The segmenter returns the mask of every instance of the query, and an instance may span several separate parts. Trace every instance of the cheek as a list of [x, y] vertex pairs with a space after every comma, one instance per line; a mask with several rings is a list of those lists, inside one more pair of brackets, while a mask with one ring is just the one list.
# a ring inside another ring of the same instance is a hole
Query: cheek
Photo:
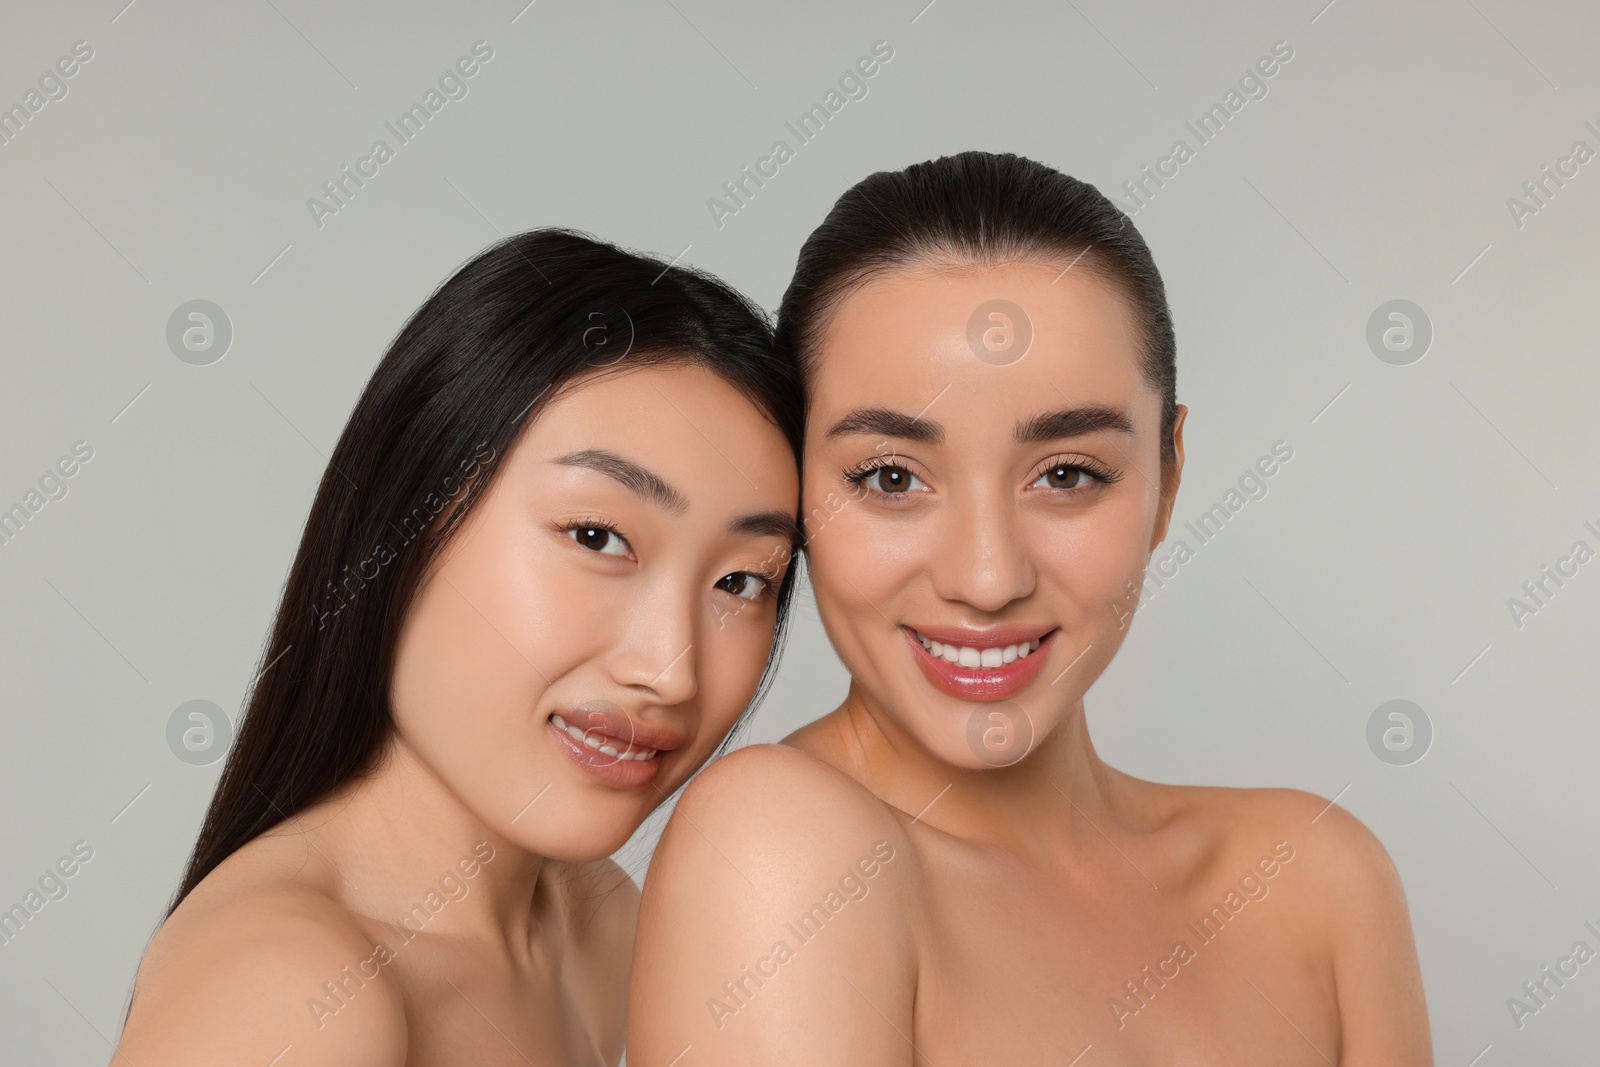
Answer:
[[1149, 554], [1147, 547], [1151, 516], [1141, 502], [1131, 498], [1114, 506], [1104, 506], [1076, 523], [1050, 523], [1035, 537], [1035, 559], [1042, 579], [1061, 591], [1075, 608], [1080, 625], [1115, 628], [1122, 613], [1118, 607], [1136, 595]]
[[892, 513], [831, 487], [813, 492], [809, 485], [805, 521], [809, 578], [819, 594], [816, 599], [823, 615], [864, 613], [878, 619], [873, 605], [891, 602], [938, 551], [936, 524]]
[[592, 637], [605, 631], [601, 611], [584, 576], [533, 551], [525, 538], [514, 552], [484, 531], [466, 549], [446, 561], [419, 595], [403, 633], [396, 666], [393, 704], [397, 728], [408, 742], [441, 773], [479, 776], [491, 783], [495, 765], [512, 771], [507, 754], [530, 750], [536, 731], [544, 726], [534, 712], [548, 684], [583, 660]]
[[862, 521], [860, 507], [854, 503], [832, 518], [826, 527], [808, 531], [807, 562], [809, 580], [813, 588], [815, 605], [829, 639], [839, 653], [847, 658], [860, 642], [854, 634], [871, 629], [871, 620], [879, 620], [874, 605], [885, 603], [905, 586], [908, 572], [903, 559], [896, 559], [891, 549], [891, 541], [875, 523]]
[[709, 748], [715, 748], [751, 702], [770, 654], [775, 630], [774, 612], [768, 607], [765, 620], [731, 618], [720, 630], [713, 622], [705, 643], [706, 652], [697, 663], [697, 695], [694, 702], [700, 718], [700, 730], [708, 735]]

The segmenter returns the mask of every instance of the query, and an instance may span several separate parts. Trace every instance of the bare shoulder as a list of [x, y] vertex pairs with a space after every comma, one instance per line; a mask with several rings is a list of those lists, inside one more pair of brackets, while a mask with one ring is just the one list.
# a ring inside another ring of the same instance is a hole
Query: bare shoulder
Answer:
[[1235, 881], [1241, 872], [1284, 871], [1292, 876], [1283, 880], [1297, 886], [1297, 923], [1313, 922], [1327, 935], [1330, 947], [1353, 922], [1368, 922], [1374, 914], [1404, 911], [1404, 899], [1395, 865], [1377, 836], [1355, 816], [1329, 798], [1298, 789], [1281, 788], [1162, 787], [1168, 792], [1173, 828], [1185, 826], [1195, 831], [1191, 839], [1205, 842], [1206, 864]]
[[714, 762], [689, 784], [678, 808], [697, 818], [704, 817], [727, 823], [728, 830], [755, 838], [763, 837], [763, 829], [779, 821], [785, 830], [857, 827], [903, 836], [895, 811], [852, 777], [811, 754], [786, 744], [759, 744], [743, 748]]
[[898, 813], [850, 776], [812, 755], [780, 743], [745, 747], [713, 763], [692, 781], [681, 797], [652, 860], [643, 906], [649, 909], [655, 882], [686, 877], [702, 880], [723, 878], [735, 896], [754, 889], [764, 901], [801, 904], [803, 895], [820, 893], [853, 871], [873, 868], [874, 887], [905, 893], [914, 883], [908, 876], [917, 861]]
[[346, 909], [314, 888], [284, 880], [249, 887], [225, 878], [220, 886], [203, 881], [158, 931], [148, 947], [136, 978], [133, 1003], [117, 1050], [133, 1062], [158, 1062], [179, 1067], [219, 1062], [269, 1062], [293, 1045], [298, 1063], [372, 1065], [404, 1064], [408, 1043], [403, 997], [382, 966], [387, 961]]
[[1316, 885], [1312, 897], [1328, 925], [1328, 935], [1337, 952], [1353, 938], [1377, 926], [1404, 926], [1409, 930], [1404, 893], [1396, 864], [1375, 833], [1351, 812], [1332, 800], [1299, 789], [1252, 790], [1263, 795], [1261, 822], [1271, 826], [1276, 834], [1292, 842], [1305, 863], [1306, 882]]
[[1163, 829], [1177, 842], [1204, 842], [1205, 861], [1190, 868], [1206, 871], [1211, 887], [1226, 884], [1241, 903], [1271, 896], [1276, 903], [1259, 914], [1281, 952], [1295, 952], [1312, 972], [1326, 976], [1338, 1011], [1341, 1065], [1432, 1064], [1430, 1029], [1410, 918], [1397, 867], [1375, 833], [1332, 799], [1296, 789], [1233, 789], [1161, 787], [1156, 806], [1170, 816]]
[[1388, 853], [1375, 834], [1355, 816], [1333, 800], [1310, 792], [1289, 788], [1225, 789], [1227, 809], [1236, 814], [1237, 833], [1255, 838], [1287, 841], [1296, 853], [1317, 869], [1317, 878], [1332, 886], [1350, 889], [1363, 882], [1384, 881], [1394, 876], [1394, 866]]
[[[908, 1025], [916, 985], [917, 951], [910, 922], [914, 858], [896, 812], [843, 772], [799, 750], [784, 745], [756, 745], [739, 750], [707, 767], [683, 793], [651, 862], [641, 906], [630, 994], [629, 1061], [666, 1063], [689, 1042], [708, 1049], [709, 1064], [751, 1062], [766, 1041], [791, 1041], [825, 1062], [897, 1063], [894, 1047], [880, 1048], [859, 1035], [877, 1032], [857, 1014], [881, 1008], [899, 1025]], [[832, 1019], [838, 1025], [818, 1034], [817, 1018]]]

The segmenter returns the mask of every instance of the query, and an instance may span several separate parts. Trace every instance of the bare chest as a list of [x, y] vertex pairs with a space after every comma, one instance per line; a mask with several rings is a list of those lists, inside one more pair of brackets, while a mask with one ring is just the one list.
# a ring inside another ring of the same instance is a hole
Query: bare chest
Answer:
[[1249, 895], [1225, 881], [1185, 890], [1159, 889], [1137, 872], [1076, 887], [959, 865], [927, 879], [913, 1039], [926, 1057], [940, 1065], [987, 1062], [1070, 1064], [1081, 1055], [1083, 1067], [1236, 1064], [1243, 1062], [1320, 1065], [1338, 1060], [1338, 1019], [1330, 969], [1295, 937], [1290, 885], [1268, 888], [1258, 877]]
[[[440, 938], [423, 935], [407, 940], [400, 936], [379, 940], [387, 952], [377, 950], [365, 970], [380, 970], [377, 980], [395, 982], [404, 998], [408, 1043], [407, 1067], [430, 1067], [468, 1063], [488, 1065], [536, 1063], [543, 1067], [611, 1067], [621, 1054], [621, 1005], [596, 1004], [592, 981], [575, 960], [553, 956], [530, 968], [513, 968]], [[347, 1005], [362, 991], [346, 982], [342, 991]]]

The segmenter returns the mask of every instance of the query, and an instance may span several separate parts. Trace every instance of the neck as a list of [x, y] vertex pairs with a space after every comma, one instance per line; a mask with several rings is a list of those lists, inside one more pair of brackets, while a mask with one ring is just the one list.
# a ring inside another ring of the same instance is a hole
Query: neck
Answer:
[[290, 821], [288, 829], [306, 833], [315, 853], [332, 868], [332, 892], [352, 910], [395, 925], [478, 940], [498, 941], [521, 954], [540, 933], [540, 919], [554, 913], [550, 876], [557, 864], [515, 845], [492, 830], [462, 803], [404, 741], [392, 737], [376, 773], [352, 781], [330, 798]]
[[881, 798], [931, 827], [961, 838], [985, 842], [1026, 857], [1056, 864], [1081, 854], [1085, 846], [1097, 847], [1103, 833], [1122, 826], [1129, 814], [1117, 800], [1118, 775], [1097, 756], [1089, 736], [1081, 698], [1063, 714], [1049, 716], [1056, 725], [1042, 736], [1035, 736], [1026, 754], [1007, 766], [971, 768], [954, 765], [931, 751], [853, 682], [844, 704], [824, 720], [830, 723], [826, 748], [832, 760]]

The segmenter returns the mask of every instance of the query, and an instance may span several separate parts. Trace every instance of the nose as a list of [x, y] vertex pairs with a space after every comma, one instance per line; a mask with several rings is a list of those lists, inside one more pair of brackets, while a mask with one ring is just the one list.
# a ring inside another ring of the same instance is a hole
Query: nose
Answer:
[[931, 571], [935, 593], [947, 600], [963, 603], [984, 612], [997, 612], [1014, 600], [1027, 596], [1034, 588], [1037, 574], [1012, 501], [1002, 491], [969, 496], [944, 509], [944, 524], [935, 545]]
[[609, 656], [609, 671], [614, 682], [647, 696], [652, 701], [667, 706], [685, 703], [697, 694], [695, 643], [697, 616], [703, 605], [690, 589], [663, 581], [628, 606], [616, 645]]

